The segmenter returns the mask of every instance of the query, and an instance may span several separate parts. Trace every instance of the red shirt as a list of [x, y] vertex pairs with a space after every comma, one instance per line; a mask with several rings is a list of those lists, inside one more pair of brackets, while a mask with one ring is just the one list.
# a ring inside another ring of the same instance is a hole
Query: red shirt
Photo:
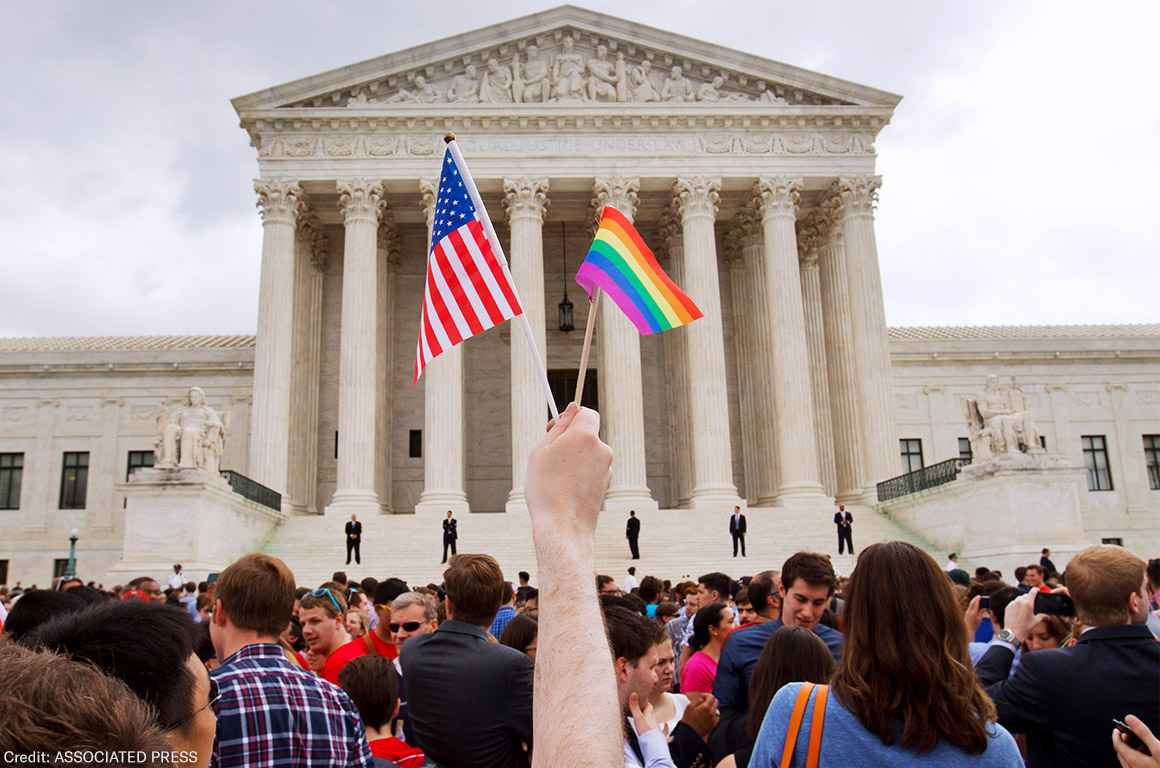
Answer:
[[373, 756], [391, 760], [402, 768], [420, 768], [425, 762], [424, 753], [419, 748], [411, 746], [397, 738], [390, 737], [373, 740], [368, 743]]
[[367, 655], [366, 647], [361, 638], [352, 641], [339, 648], [329, 655], [322, 669], [319, 673], [321, 677], [337, 686], [340, 672], [350, 661], [361, 656]]
[[[378, 654], [392, 660], [398, 657], [397, 644], [384, 642], [374, 631], [368, 633], [365, 637], [371, 637]], [[362, 637], [355, 641], [363, 644], [365, 649], [365, 642]]]

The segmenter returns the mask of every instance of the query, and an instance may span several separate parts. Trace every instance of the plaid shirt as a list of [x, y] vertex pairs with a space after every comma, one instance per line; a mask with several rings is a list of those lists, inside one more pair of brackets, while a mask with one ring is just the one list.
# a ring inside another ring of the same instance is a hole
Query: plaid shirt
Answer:
[[245, 646], [228, 658], [212, 674], [221, 695], [217, 715], [217, 730], [210, 767], [223, 768], [242, 766], [249, 768], [345, 768], [349, 767], [372, 768], [374, 764], [360, 716], [345, 692], [308, 671], [296, 668], [288, 662], [278, 644], [258, 643]]

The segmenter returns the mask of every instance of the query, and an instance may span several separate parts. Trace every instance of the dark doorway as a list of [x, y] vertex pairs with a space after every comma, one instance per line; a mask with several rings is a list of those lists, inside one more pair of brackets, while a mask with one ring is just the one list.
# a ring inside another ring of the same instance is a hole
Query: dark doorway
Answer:
[[[553, 396], [559, 410], [563, 411], [575, 396], [578, 373], [574, 368], [564, 370], [549, 370], [548, 377]], [[597, 370], [593, 369], [588, 369], [585, 379], [582, 400], [582, 405], [595, 410], [599, 410], [598, 403]]]

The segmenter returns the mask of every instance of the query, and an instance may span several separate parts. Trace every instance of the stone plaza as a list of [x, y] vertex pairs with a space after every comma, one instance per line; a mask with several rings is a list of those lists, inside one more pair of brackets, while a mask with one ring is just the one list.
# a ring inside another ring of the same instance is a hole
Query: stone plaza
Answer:
[[[1115, 541], [1147, 556], [1160, 551], [1160, 325], [887, 328], [873, 216], [881, 187], [874, 146], [901, 96], [582, 9], [561, 7], [239, 97], [232, 102], [257, 156], [256, 199], [263, 232], [256, 336], [0, 339], [0, 582], [48, 583], [67, 554], [69, 530], [78, 530], [80, 573], [96, 580], [186, 561], [189, 573], [214, 571], [249, 547], [285, 556], [304, 584], [341, 566], [341, 522], [357, 513], [366, 526], [368, 573], [436, 578], [439, 520], [449, 509], [465, 520], [463, 548], [495, 552], [506, 570], [533, 566], [523, 490], [525, 462], [547, 419], [539, 373], [520, 334], [507, 324], [442, 354], [412, 383], [426, 260], [444, 133], [455, 132], [495, 224], [560, 405], [572, 398], [587, 306], [573, 279], [603, 205], [613, 205], [635, 222], [667, 271], [698, 302], [705, 318], [660, 336], [641, 336], [610, 301], [601, 305], [584, 403], [598, 408], [615, 460], [598, 542], [599, 565], [618, 574], [624, 565], [623, 518], [632, 509], [644, 520], [645, 566], [667, 577], [726, 565], [726, 517], [736, 503], [750, 508], [751, 548], [775, 565], [800, 545], [834, 550], [831, 516], [836, 502], [856, 511], [856, 543], [896, 536], [1010, 569], [1047, 545], [1067, 553], [1087, 542]], [[978, 471], [880, 503], [880, 483], [951, 459], [982, 466], [1018, 454], [1039, 463]], [[199, 387], [214, 416], [198, 415], [195, 430], [170, 421], [195, 406], [190, 387]], [[231, 512], [195, 513], [197, 501], [173, 502], [178, 485], [187, 500], [212, 495]], [[991, 482], [1022, 488], [990, 510]], [[244, 489], [251, 482], [277, 495], [276, 510]], [[988, 411], [989, 396], [1001, 385], [1007, 404]], [[196, 558], [181, 548], [203, 535]], [[176, 477], [182, 467], [209, 478]]]

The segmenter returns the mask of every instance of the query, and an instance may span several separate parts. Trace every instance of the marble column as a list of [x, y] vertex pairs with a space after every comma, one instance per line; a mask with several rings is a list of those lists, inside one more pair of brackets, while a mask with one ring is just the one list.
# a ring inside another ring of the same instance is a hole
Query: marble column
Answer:
[[[861, 501], [865, 480], [860, 433], [859, 391], [849, 295], [848, 270], [840, 222], [832, 215], [827, 217], [828, 239], [820, 254], [820, 285], [826, 347], [827, 366], [836, 481], [836, 501], [847, 505]], [[841, 202], [833, 200], [826, 203], [832, 214], [834, 202]]]
[[380, 182], [368, 179], [352, 178], [338, 181], [339, 207], [345, 223], [340, 342], [337, 475], [335, 492], [325, 513], [346, 516], [355, 513], [368, 517], [381, 511], [376, 479], [376, 454], [378, 391], [378, 321], [381, 310], [379, 299], [379, 263], [377, 249], [377, 233], [380, 219], [386, 207]]
[[[692, 480], [693, 476], [689, 419], [689, 397], [687, 375], [687, 336], [678, 329], [662, 335], [668, 367], [668, 391], [670, 415], [670, 464], [672, 505], [681, 508], [688, 507], [692, 494]], [[681, 226], [670, 206], [662, 212], [659, 236], [667, 251], [669, 264], [666, 271], [678, 285], [684, 285], [684, 247]]]
[[809, 377], [809, 353], [806, 333], [795, 225], [801, 179], [781, 178], [760, 178], [755, 187], [755, 195], [760, 203], [765, 247], [766, 303], [771, 307], [773, 342], [767, 375], [773, 377], [778, 423], [776, 442], [780, 480], [776, 504], [788, 508], [830, 508], [832, 502], [825, 496], [818, 469], [816, 431]]
[[124, 476], [124, 468], [121, 463], [121, 453], [118, 448], [118, 436], [121, 411], [126, 401], [117, 399], [101, 400], [101, 434], [90, 462], [86, 524], [92, 534], [112, 534], [114, 523], [114, 514], [118, 499], [114, 487]]
[[764, 235], [760, 214], [752, 204], [739, 209], [736, 219], [741, 235], [742, 256], [748, 281], [748, 294], [750, 303], [747, 308], [750, 318], [754, 349], [760, 351], [751, 358], [755, 429], [757, 464], [755, 503], [759, 506], [773, 506], [780, 477], [776, 456], [777, 415], [774, 382], [769, 373], [768, 360], [773, 348], [772, 308], [767, 304]]
[[379, 395], [376, 405], [376, 488], [382, 514], [393, 513], [393, 443], [392, 424], [394, 384], [393, 378], [394, 342], [394, 290], [395, 276], [401, 259], [399, 232], [389, 211], [384, 214], [377, 233], [378, 291], [379, 311], [377, 316], [378, 326], [377, 331], [376, 378]]
[[1126, 511], [1128, 515], [1138, 514], [1147, 515], [1149, 490], [1141, 430], [1132, 428], [1128, 413], [1135, 396], [1126, 384], [1108, 382], [1105, 387], [1111, 401], [1115, 427], [1114, 438], [1120, 461], [1120, 476], [1118, 480], [1113, 476], [1114, 485], [1126, 501]]
[[690, 425], [692, 438], [693, 476], [692, 505], [694, 509], [728, 511], [740, 501], [733, 480], [729, 414], [722, 315], [714, 225], [718, 206], [720, 178], [685, 177], [676, 179], [673, 189], [674, 205], [681, 222], [684, 245], [684, 272], [682, 285], [690, 291], [704, 315], [701, 319], [673, 332], [682, 332], [686, 335]]
[[[510, 268], [514, 282], [518, 286], [525, 314], [532, 327], [535, 341], [543, 357], [547, 360], [543, 249], [543, 223], [549, 201], [547, 195], [549, 187], [547, 178], [518, 177], [503, 179], [504, 202], [510, 227]], [[511, 343], [511, 389], [512, 485], [505, 508], [509, 512], [526, 512], [527, 506], [524, 490], [528, 457], [544, 433], [547, 411], [544, 401], [540, 370], [527, 343], [518, 329], [513, 328]]]
[[743, 254], [743, 233], [735, 223], [725, 239], [724, 255], [728, 266], [733, 327], [732, 334], [737, 383], [744, 479], [744, 497], [749, 505], [756, 505], [757, 478], [763, 463], [757, 453], [757, 422], [753, 357], [759, 352], [754, 346], [751, 308], [754, 303]]
[[61, 454], [55, 450], [55, 433], [61, 414], [61, 401], [57, 399], [46, 399], [38, 401], [36, 411], [36, 439], [31, 456], [24, 459], [25, 474], [30, 479], [22, 489], [21, 500], [23, 527], [34, 532], [43, 532], [47, 527], [49, 518], [59, 507], [59, 494], [62, 465]]
[[257, 205], [263, 221], [263, 234], [256, 349], [254, 364], [254, 402], [250, 440], [250, 475], [252, 479], [284, 495], [287, 491], [289, 452], [290, 387], [292, 367], [293, 298], [294, 294], [296, 221], [305, 204], [304, 195], [297, 181], [277, 180], [257, 180], [253, 186], [258, 196]]
[[806, 330], [814, 421], [815, 425], [820, 479], [827, 496], [836, 496], [837, 488], [824, 329], [820, 283], [819, 252], [825, 236], [824, 225], [816, 215], [803, 221], [799, 237], [799, 244], [801, 287]]
[[[611, 482], [605, 497], [605, 509], [618, 512], [656, 510], [658, 506], [648, 487], [644, 427], [644, 413], [639, 332], [608, 297], [602, 297], [597, 321], [599, 370], [598, 387], [604, 439], [612, 448], [614, 456]], [[592, 203], [597, 213], [605, 205], [613, 205], [630, 220], [634, 218], [638, 199], [639, 179], [612, 176], [595, 178]]]
[[303, 216], [300, 222], [296, 260], [293, 305], [292, 377], [290, 385], [289, 442], [289, 474], [287, 491], [283, 506], [291, 514], [318, 514], [317, 495], [320, 369], [322, 328], [321, 323], [323, 275], [329, 255], [329, 239], [316, 215]]
[[878, 176], [840, 177], [836, 185], [842, 204], [841, 215], [847, 257], [854, 345], [860, 394], [860, 426], [866, 475], [863, 495], [866, 503], [876, 503], [876, 484], [898, 474], [899, 463], [897, 435], [894, 422], [891, 364], [881, 281], [872, 214], [881, 180]]
[[1084, 459], [1080, 440], [1072, 434], [1071, 425], [1071, 398], [1067, 385], [1051, 383], [1044, 386], [1050, 403], [1051, 415], [1054, 427], [1054, 442], [1049, 438], [1047, 442], [1047, 449], [1049, 453], [1062, 455], [1070, 457], [1078, 466], [1084, 466]]
[[[416, 514], [444, 517], [448, 509], [460, 515], [467, 514], [470, 510], [465, 490], [465, 413], [463, 344], [451, 347], [429, 362], [423, 373], [424, 389], [424, 486], [415, 510]], [[429, 250], [434, 208], [437, 192], [437, 181], [422, 179], [419, 183], [428, 235], [428, 247], [424, 254], [424, 265]]]

